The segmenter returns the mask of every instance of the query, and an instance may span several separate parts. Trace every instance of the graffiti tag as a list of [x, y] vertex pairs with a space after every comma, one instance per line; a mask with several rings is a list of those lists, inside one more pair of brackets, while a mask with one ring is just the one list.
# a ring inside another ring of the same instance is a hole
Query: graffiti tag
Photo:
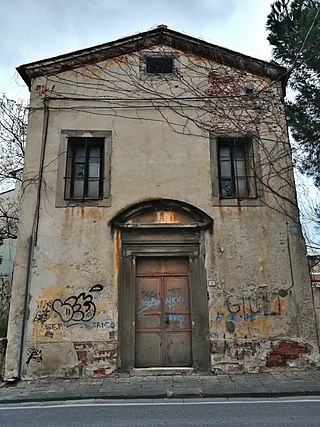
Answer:
[[178, 314], [169, 314], [168, 319], [170, 321], [178, 322], [177, 323], [180, 328], [182, 328], [184, 327], [184, 315]]
[[237, 298], [233, 296], [229, 296], [226, 301], [226, 305], [227, 313], [221, 311], [217, 311], [215, 320], [219, 321], [224, 318], [230, 321], [235, 321], [238, 317], [246, 321], [252, 321], [259, 317], [280, 317], [284, 311], [283, 304], [283, 299], [285, 296], [281, 297], [279, 292], [270, 292], [260, 289], [258, 289], [255, 295], [242, 297]]
[[51, 313], [51, 309], [47, 308], [43, 310], [38, 310], [35, 315], [34, 320], [34, 322], [39, 323], [44, 323], [48, 320], [49, 320]]
[[176, 304], [182, 303], [184, 300], [184, 296], [178, 295], [176, 296], [174, 296], [166, 297], [166, 302], [168, 310], [169, 311], [174, 311], [175, 309]]
[[154, 291], [148, 291], [143, 290], [141, 293], [142, 297], [139, 304], [137, 311], [137, 315], [141, 314], [144, 311], [151, 308], [158, 308], [161, 302], [158, 298], [158, 293]]
[[153, 297], [148, 298], [150, 299], [145, 299], [141, 300], [139, 305], [137, 313], [138, 315], [140, 314], [144, 311], [151, 308], [158, 308], [160, 304], [160, 301], [157, 299]]
[[93, 327], [98, 328], [105, 328], [114, 329], [115, 327], [115, 325], [113, 321], [111, 320], [104, 320], [106, 321], [101, 321], [93, 322]]
[[86, 322], [92, 320], [96, 313], [96, 307], [93, 301], [93, 297], [89, 292], [99, 292], [103, 290], [103, 285], [97, 284], [90, 288], [88, 295], [83, 292], [76, 296], [71, 296], [63, 301], [59, 299], [55, 299], [52, 303], [52, 310], [58, 314], [63, 322], [68, 322], [72, 321], [77, 322]]
[[38, 362], [36, 363], [42, 362], [42, 351], [41, 349], [37, 349], [34, 347], [32, 347], [28, 349], [28, 357], [26, 362], [27, 366], [29, 364], [31, 360]]

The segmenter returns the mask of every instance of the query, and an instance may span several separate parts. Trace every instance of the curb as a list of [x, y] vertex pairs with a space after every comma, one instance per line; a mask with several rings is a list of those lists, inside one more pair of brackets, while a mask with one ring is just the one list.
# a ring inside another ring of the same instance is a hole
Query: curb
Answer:
[[73, 396], [64, 396], [58, 395], [50, 397], [43, 396], [42, 398], [36, 397], [30, 397], [6, 399], [0, 399], [0, 405], [19, 403], [39, 403], [63, 401], [86, 400], [113, 400], [117, 401], [121, 400], [136, 399], [146, 400], [155, 399], [189, 399], [222, 398], [226, 399], [231, 398], [271, 398], [301, 396], [320, 396], [320, 390], [316, 391], [292, 391], [270, 392], [251, 392], [241, 391], [238, 393], [216, 393], [212, 392], [202, 393], [173, 393], [172, 395], [167, 392], [151, 393], [148, 395], [136, 393], [133, 393], [129, 395], [124, 394], [114, 395], [109, 395], [97, 393], [93, 393], [87, 396], [83, 395]]

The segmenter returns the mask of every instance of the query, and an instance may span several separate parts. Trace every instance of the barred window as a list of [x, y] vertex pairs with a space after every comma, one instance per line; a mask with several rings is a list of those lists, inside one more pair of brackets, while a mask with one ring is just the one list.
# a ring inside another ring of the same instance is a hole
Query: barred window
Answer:
[[231, 198], [244, 199], [257, 197], [254, 161], [252, 142], [251, 138], [243, 137], [220, 137], [218, 140], [218, 152], [219, 172], [220, 198]]
[[97, 200], [103, 198], [103, 172], [104, 166], [103, 162], [104, 158], [104, 138], [69, 137], [68, 139], [66, 172], [65, 179], [65, 199], [78, 200]]

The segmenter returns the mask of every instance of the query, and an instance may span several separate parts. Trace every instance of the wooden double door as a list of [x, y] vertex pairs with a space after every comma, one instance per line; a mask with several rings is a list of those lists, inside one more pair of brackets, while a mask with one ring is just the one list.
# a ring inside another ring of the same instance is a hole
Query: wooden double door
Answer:
[[192, 366], [192, 339], [191, 322], [189, 265], [187, 257], [179, 257], [170, 256], [166, 257], [137, 257], [136, 261], [135, 296], [135, 366], [139, 368], [158, 367], [185, 367]]

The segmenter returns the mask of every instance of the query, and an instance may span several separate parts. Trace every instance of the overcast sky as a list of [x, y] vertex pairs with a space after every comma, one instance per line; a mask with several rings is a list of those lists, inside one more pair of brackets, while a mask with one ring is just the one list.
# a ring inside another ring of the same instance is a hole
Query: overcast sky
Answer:
[[166, 24], [170, 28], [224, 47], [265, 60], [271, 60], [271, 50], [266, 39], [267, 35], [265, 28], [266, 20], [272, 0], [73, 0], [0, 0], [1, 35], [0, 42], [0, 92], [14, 99], [28, 98], [28, 91], [14, 69], [19, 65], [103, 43], [153, 28], [160, 24]]

